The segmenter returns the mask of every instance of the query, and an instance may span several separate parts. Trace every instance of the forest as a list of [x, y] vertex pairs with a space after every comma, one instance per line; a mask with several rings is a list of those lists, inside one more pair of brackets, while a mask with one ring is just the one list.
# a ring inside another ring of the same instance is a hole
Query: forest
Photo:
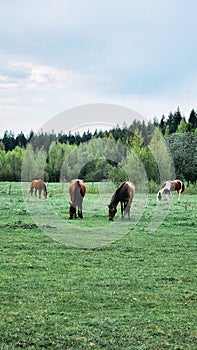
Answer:
[[96, 130], [92, 133], [88, 129], [82, 135], [78, 133], [56, 134], [52, 131], [48, 133], [42, 132], [36, 134], [31, 130], [27, 137], [22, 131], [16, 137], [13, 132], [6, 130], [0, 142], [0, 181], [30, 181], [34, 178], [42, 178], [48, 182], [68, 181], [73, 178], [80, 177], [89, 182], [101, 181], [109, 179], [115, 182], [119, 182], [131, 178], [137, 184], [146, 180], [154, 187], [167, 177], [171, 178], [174, 170], [174, 176], [190, 184], [196, 184], [197, 178], [197, 113], [193, 108], [187, 121], [178, 107], [177, 110], [166, 117], [163, 115], [161, 119], [155, 118], [147, 123], [135, 120], [129, 125], [117, 126], [108, 131]]

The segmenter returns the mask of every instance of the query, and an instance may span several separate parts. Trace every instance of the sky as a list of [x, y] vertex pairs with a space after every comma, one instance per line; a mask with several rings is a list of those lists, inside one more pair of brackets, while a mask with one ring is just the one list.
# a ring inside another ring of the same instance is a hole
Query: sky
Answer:
[[[143, 0], [108, 0], [104, 1], [92, 0], [55, 0], [0, 0], [0, 138], [6, 130], [11, 131], [16, 135], [22, 131], [27, 136], [32, 129], [35, 133], [52, 118], [61, 113], [70, 109], [88, 104], [112, 104], [125, 107], [137, 112], [148, 120], [156, 117], [160, 120], [163, 114], [167, 117], [170, 112], [175, 112], [179, 106], [181, 112], [187, 119], [192, 109], [196, 109], [197, 83], [197, 28], [196, 24], [197, 2], [193, 0], [153, 0], [147, 1]], [[116, 123], [120, 125], [125, 121], [120, 118], [116, 120], [110, 114], [106, 119], [106, 123]], [[82, 121], [75, 119], [75, 123], [87, 124], [85, 114]]]

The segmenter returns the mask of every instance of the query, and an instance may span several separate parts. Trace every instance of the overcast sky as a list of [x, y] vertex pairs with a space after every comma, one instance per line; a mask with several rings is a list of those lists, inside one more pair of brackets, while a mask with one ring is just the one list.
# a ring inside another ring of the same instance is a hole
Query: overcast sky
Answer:
[[[196, 109], [197, 83], [197, 27], [196, 22], [197, 4], [196, 0], [154, 0], [146, 1], [108, 0], [104, 1], [90, 0], [38, 0], [0, 0], [0, 137], [7, 130], [11, 130], [15, 133], [22, 131], [27, 134], [32, 130], [37, 131], [51, 118], [67, 109], [86, 104], [99, 103], [107, 103], [119, 105], [130, 108], [150, 120], [156, 116], [160, 119], [164, 113], [166, 117], [170, 111], [174, 112], [178, 107], [187, 119], [192, 108]], [[108, 122], [121, 124], [122, 120], [110, 120], [110, 116]]]

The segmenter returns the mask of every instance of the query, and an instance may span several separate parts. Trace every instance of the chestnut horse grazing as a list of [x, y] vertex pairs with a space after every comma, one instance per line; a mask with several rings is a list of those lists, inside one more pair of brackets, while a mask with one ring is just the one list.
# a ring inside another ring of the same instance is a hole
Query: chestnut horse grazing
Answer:
[[180, 200], [180, 194], [184, 192], [186, 190], [183, 182], [179, 180], [174, 180], [172, 181], [168, 180], [163, 184], [157, 194], [157, 200], [161, 200], [162, 198], [162, 194], [164, 193], [168, 194], [172, 194], [173, 191], [177, 191], [178, 195], [178, 200]]
[[121, 184], [115, 192], [112, 197], [110, 204], [108, 205], [109, 211], [108, 215], [109, 219], [109, 220], [113, 220], [114, 217], [117, 211], [117, 206], [120, 201], [121, 207], [121, 215], [122, 219], [127, 213], [129, 218], [130, 218], [130, 210], [133, 199], [135, 192], [135, 187], [133, 183], [131, 182], [126, 181], [122, 183]]
[[83, 199], [86, 193], [86, 187], [84, 181], [80, 179], [74, 179], [70, 181], [69, 188], [69, 193], [71, 201], [70, 202], [70, 219], [75, 219], [77, 218], [76, 209], [78, 206], [78, 217], [83, 219], [82, 206]]
[[33, 190], [35, 190], [35, 196], [37, 196], [37, 190], [39, 194], [39, 198], [41, 198], [41, 192], [43, 191], [44, 196], [46, 199], [48, 192], [47, 188], [44, 182], [42, 182], [44, 181], [40, 179], [38, 180], [33, 180], [31, 184], [31, 186], [29, 192], [30, 192], [32, 196], [33, 194]]

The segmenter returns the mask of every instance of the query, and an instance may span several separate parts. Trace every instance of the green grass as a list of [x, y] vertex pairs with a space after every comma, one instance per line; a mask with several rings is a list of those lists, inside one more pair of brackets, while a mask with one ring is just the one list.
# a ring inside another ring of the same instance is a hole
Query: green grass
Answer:
[[[69, 247], [50, 238], [31, 217], [23, 198], [20, 184], [13, 183], [11, 194], [8, 194], [8, 183], [0, 183], [0, 301], [0, 349], [63, 349], [111, 349], [141, 349], [197, 349], [196, 312], [196, 235], [197, 195], [183, 194], [179, 203], [175, 195], [165, 219], [153, 233], [148, 229], [151, 218], [156, 209], [155, 194], [149, 195], [140, 220], [136, 219], [137, 207], [133, 206], [133, 219], [135, 223], [128, 232], [112, 243], [91, 249], [83, 248]], [[107, 215], [107, 205], [111, 197], [111, 193], [104, 192], [103, 206], [98, 190], [91, 191], [91, 184], [84, 200], [84, 219], [70, 223], [74, 227], [100, 227], [101, 235], [104, 228], [109, 226]], [[49, 184], [50, 195], [47, 200], [52, 208], [62, 220], [68, 221], [69, 199], [66, 191], [62, 193], [61, 184]], [[45, 204], [44, 199], [28, 198], [27, 203], [40, 206]], [[129, 225], [126, 218], [121, 225]]]

